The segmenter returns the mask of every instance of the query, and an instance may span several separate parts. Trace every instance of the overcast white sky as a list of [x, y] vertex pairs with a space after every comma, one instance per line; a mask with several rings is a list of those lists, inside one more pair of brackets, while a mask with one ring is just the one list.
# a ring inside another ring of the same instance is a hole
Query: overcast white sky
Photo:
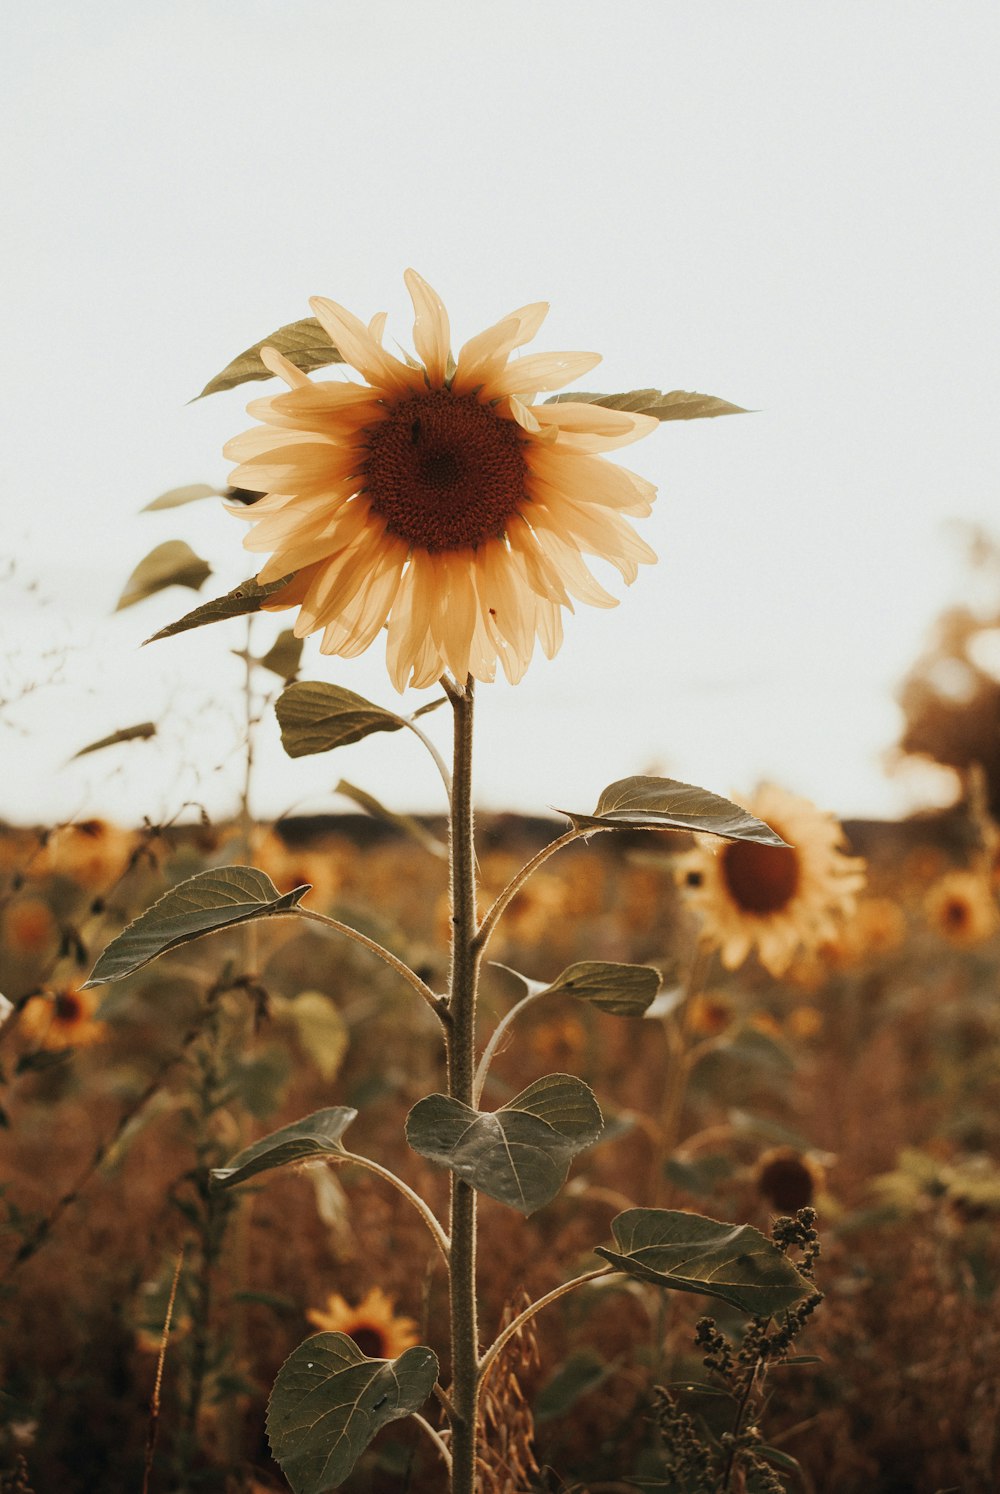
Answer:
[[[127, 573], [155, 543], [184, 537], [215, 566], [202, 596], [218, 595], [254, 570], [240, 524], [212, 505], [138, 516], [157, 492], [191, 481], [225, 482], [222, 442], [248, 424], [242, 407], [263, 385], [185, 404], [235, 353], [327, 295], [366, 317], [388, 308], [391, 336], [410, 342], [402, 269], [413, 264], [444, 296], [458, 342], [524, 301], [549, 299], [553, 311], [534, 347], [604, 352], [586, 388], [680, 387], [714, 393], [760, 413], [661, 429], [626, 455], [661, 491], [642, 533], [660, 554], [611, 614], [580, 607], [558, 659], [533, 663], [522, 685], [481, 690], [479, 796], [487, 807], [590, 809], [604, 783], [634, 771], [661, 771], [728, 794], [767, 776], [842, 813], [894, 814], [916, 800], [880, 766], [900, 727], [893, 694], [939, 609], [962, 593], [963, 569], [948, 519], [995, 523], [1000, 7], [924, 0], [844, 5], [511, 0], [500, 6], [445, 0], [98, 0], [35, 0], [6, 16], [2, 82], [5, 486], [2, 548], [18, 565], [0, 592], [9, 691], [36, 679], [43, 687], [2, 714], [0, 817], [164, 814], [190, 796], [222, 815], [236, 799], [241, 625], [233, 622], [138, 652], [139, 641], [197, 601], [176, 588], [111, 617]], [[266, 720], [255, 795], [260, 812], [337, 807], [328, 790], [343, 775], [399, 808], [439, 808], [438, 782], [415, 741], [381, 737], [322, 760], [286, 761]], [[359, 661], [321, 660], [312, 643], [305, 672], [394, 704], [378, 645]], [[65, 765], [78, 746], [147, 717], [162, 721], [162, 737]]]

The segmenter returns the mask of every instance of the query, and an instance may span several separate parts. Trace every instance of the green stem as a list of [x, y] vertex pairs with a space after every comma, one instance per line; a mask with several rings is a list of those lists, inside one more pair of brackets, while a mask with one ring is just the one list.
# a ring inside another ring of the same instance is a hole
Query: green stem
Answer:
[[485, 949], [499, 920], [509, 903], [532, 874], [556, 851], [589, 834], [594, 833], [592, 829], [578, 829], [574, 828], [542, 848], [534, 857], [519, 870], [499, 895], [485, 916], [474, 940], [475, 947], [480, 956]]
[[[450, 828], [452, 942], [447, 1035], [449, 1096], [470, 1107], [474, 1105], [476, 1002], [479, 955], [476, 946], [476, 892], [472, 782], [472, 756], [474, 705], [473, 681], [470, 676], [463, 691], [448, 689], [454, 712], [454, 759]], [[476, 1285], [476, 1193], [471, 1186], [452, 1174], [450, 1225], [451, 1253], [450, 1292], [452, 1439], [451, 1494], [476, 1494], [476, 1399], [478, 1364], [478, 1339]]]

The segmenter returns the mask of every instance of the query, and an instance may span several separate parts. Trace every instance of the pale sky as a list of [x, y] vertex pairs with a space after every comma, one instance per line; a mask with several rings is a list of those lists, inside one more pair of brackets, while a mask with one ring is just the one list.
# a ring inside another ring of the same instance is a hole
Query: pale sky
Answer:
[[[186, 403], [232, 356], [326, 295], [365, 317], [387, 308], [390, 336], [409, 346], [411, 320], [401, 272], [413, 264], [444, 297], [458, 343], [515, 306], [545, 298], [552, 312], [531, 350], [597, 349], [605, 361], [583, 386], [610, 392], [644, 386], [703, 390], [757, 411], [753, 415], [662, 427], [625, 457], [660, 488], [653, 516], [638, 527], [659, 555], [610, 613], [579, 607], [555, 661], [536, 660], [521, 685], [480, 689], [479, 800], [489, 808], [590, 810], [604, 784], [633, 772], [659, 771], [728, 795], [767, 777], [842, 814], [895, 814], [920, 803], [919, 791], [882, 770], [901, 722], [893, 695], [941, 608], [961, 596], [966, 574], [948, 520], [995, 524], [1000, 11], [993, 0], [850, 4], [559, 0], [489, 6], [462, 0], [98, 0], [38, 0], [8, 13], [1, 73], [6, 491], [2, 548], [18, 569], [0, 588], [7, 694], [43, 682], [0, 716], [0, 816], [23, 821], [97, 812], [124, 820], [168, 814], [190, 797], [225, 815], [238, 793], [241, 623], [229, 623], [138, 651], [142, 638], [258, 568], [241, 546], [244, 527], [213, 503], [139, 516], [156, 494], [187, 482], [226, 482], [222, 443], [249, 424], [242, 408], [264, 385]], [[254, 800], [260, 814], [348, 807], [329, 792], [345, 776], [399, 809], [440, 809], [439, 783], [415, 741], [380, 737], [322, 759], [287, 761], [270, 718], [263, 725]], [[175, 588], [112, 616], [128, 572], [156, 543], [183, 537], [216, 568], [199, 597]], [[357, 662], [322, 658], [311, 642], [304, 671], [395, 707], [379, 644]], [[66, 765], [73, 751], [108, 732], [152, 717], [162, 736]], [[262, 651], [280, 624], [260, 620], [254, 636]]]

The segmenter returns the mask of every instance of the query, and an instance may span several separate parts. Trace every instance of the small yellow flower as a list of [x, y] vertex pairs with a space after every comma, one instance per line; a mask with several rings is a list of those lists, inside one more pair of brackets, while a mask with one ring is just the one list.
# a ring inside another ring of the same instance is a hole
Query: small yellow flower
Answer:
[[730, 970], [740, 966], [755, 947], [763, 966], [776, 978], [786, 972], [798, 952], [814, 949], [837, 934], [838, 919], [851, 913], [865, 880], [863, 860], [844, 855], [842, 830], [834, 817], [804, 800], [772, 786], [764, 786], [745, 807], [779, 833], [788, 844], [784, 847], [768, 847], [745, 841], [726, 842], [705, 841], [678, 860], [677, 879], [702, 920], [705, 939], [719, 947], [723, 965]]
[[363, 1354], [370, 1358], [395, 1359], [407, 1349], [419, 1343], [418, 1326], [414, 1320], [394, 1313], [394, 1300], [376, 1287], [371, 1289], [354, 1308], [340, 1294], [332, 1293], [328, 1296], [325, 1310], [309, 1310], [306, 1315], [310, 1323], [324, 1331], [341, 1332], [351, 1337]]
[[650, 433], [656, 419], [579, 401], [534, 404], [539, 391], [556, 390], [596, 366], [600, 355], [589, 353], [511, 355], [536, 335], [548, 310], [545, 302], [522, 307], [467, 342], [452, 360], [448, 314], [437, 294], [411, 269], [404, 276], [415, 310], [413, 338], [418, 359], [401, 360], [383, 349], [384, 313], [367, 325], [325, 297], [311, 300], [313, 311], [340, 354], [367, 382], [312, 381], [272, 348], [261, 351], [265, 366], [288, 383], [289, 392], [251, 402], [247, 411], [264, 423], [227, 443], [225, 454], [239, 463], [231, 477], [233, 487], [266, 496], [232, 511], [253, 524], [246, 548], [271, 554], [257, 577], [264, 584], [297, 574], [266, 606], [276, 609], [297, 606], [296, 636], [322, 631], [321, 652], [352, 658], [368, 648], [387, 624], [387, 664], [395, 688], [429, 686], [449, 670], [458, 679], [493, 680], [498, 660], [511, 683], [526, 670], [537, 640], [551, 659], [562, 642], [562, 609], [573, 610], [573, 599], [602, 607], [617, 605], [584, 564], [585, 554], [611, 562], [628, 584], [655, 555], [625, 518], [649, 514], [655, 487], [600, 455]]
[[36, 1042], [44, 1049], [51, 1051], [90, 1045], [102, 1041], [106, 1033], [105, 1024], [93, 1018], [99, 999], [96, 992], [68, 987], [62, 987], [33, 998], [26, 1003], [20, 1017], [20, 1031], [29, 1039]]
[[982, 942], [996, 933], [999, 921], [996, 902], [988, 884], [982, 876], [970, 871], [954, 871], [942, 877], [929, 891], [925, 899], [924, 908], [928, 921], [934, 929], [952, 944], [963, 947]]

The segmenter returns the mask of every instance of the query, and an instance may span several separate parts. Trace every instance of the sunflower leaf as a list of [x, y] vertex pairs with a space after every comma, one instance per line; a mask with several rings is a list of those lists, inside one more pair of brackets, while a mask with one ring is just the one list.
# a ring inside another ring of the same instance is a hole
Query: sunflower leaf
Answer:
[[242, 1150], [223, 1167], [211, 1170], [211, 1179], [215, 1186], [232, 1187], [260, 1173], [295, 1162], [345, 1151], [340, 1140], [357, 1115], [357, 1110], [347, 1107], [330, 1107], [316, 1112], [275, 1132]]
[[275, 708], [281, 730], [282, 744], [287, 754], [293, 758], [326, 752], [358, 741], [375, 732], [401, 730], [405, 723], [398, 715], [363, 698], [344, 688], [322, 682], [302, 681], [291, 684], [279, 697]]
[[288, 685], [293, 681], [300, 665], [304, 640], [295, 636], [294, 629], [286, 629], [281, 631], [270, 649], [256, 661], [264, 668], [283, 679]]
[[265, 600], [290, 582], [295, 573], [266, 584], [260, 584], [255, 577], [251, 577], [223, 596], [203, 604], [173, 623], [159, 630], [144, 641], [144, 644], [164, 639], [188, 630], [231, 618], [251, 614], [261, 610]]
[[669, 779], [646, 776], [634, 776], [613, 782], [603, 791], [593, 815], [586, 815], [561, 810], [577, 829], [679, 829], [709, 833], [731, 840], [741, 840], [779, 847], [787, 844], [775, 831], [734, 803], [704, 789]]
[[660, 421], [708, 418], [731, 414], [752, 412], [719, 398], [689, 391], [677, 390], [664, 393], [654, 387], [617, 394], [574, 392], [554, 396], [544, 403], [580, 402], [593, 404], [616, 410], [651, 415]]
[[654, 999], [661, 981], [661, 973], [651, 966], [606, 962], [577, 962], [567, 968], [550, 984], [533, 981], [506, 966], [499, 966], [518, 977], [535, 998], [551, 994], [569, 994], [613, 1015], [641, 1017]]
[[742, 1311], [764, 1317], [783, 1311], [815, 1290], [811, 1282], [801, 1275], [769, 1239], [751, 1226], [724, 1223], [685, 1211], [632, 1208], [615, 1217], [611, 1226], [618, 1250], [596, 1246], [596, 1253], [628, 1275], [666, 1288], [718, 1298]]
[[120, 980], [167, 952], [213, 932], [255, 919], [292, 912], [310, 887], [304, 884], [282, 895], [264, 873], [252, 867], [234, 866], [204, 871], [176, 885], [122, 931], [104, 950], [83, 988]]
[[347, 1334], [326, 1332], [310, 1337], [295, 1349], [280, 1369], [269, 1400], [267, 1430], [271, 1450], [295, 1494], [325, 1494], [345, 1480], [368, 1445], [383, 1426], [417, 1411], [430, 1394], [438, 1375], [438, 1359], [428, 1347], [410, 1347], [396, 1360], [366, 1358]]
[[179, 585], [198, 591], [212, 571], [210, 565], [195, 553], [185, 541], [168, 541], [154, 548], [133, 570], [116, 604], [115, 611], [120, 611], [172, 585]]
[[389, 810], [372, 794], [342, 778], [335, 786], [334, 791], [349, 799], [364, 811], [407, 834], [432, 855], [439, 859], [447, 859], [448, 847], [414, 816]]
[[603, 1117], [590, 1087], [574, 1076], [554, 1073], [535, 1082], [495, 1112], [476, 1111], [455, 1099], [435, 1093], [416, 1103], [406, 1121], [407, 1141], [418, 1154], [448, 1169], [481, 1192], [528, 1215], [554, 1198], [565, 1180], [574, 1155], [597, 1140], [603, 1129]]
[[150, 512], [168, 509], [213, 496], [224, 496], [226, 491], [206, 484], [192, 484], [167, 491], [151, 501], [142, 508], [140, 512]]
[[120, 729], [78, 750], [73, 756], [71, 760], [75, 760], [108, 747], [133, 740], [148, 740], [157, 734], [157, 728], [154, 722], [144, 722], [133, 726]]
[[260, 356], [261, 349], [266, 346], [275, 348], [302, 372], [308, 373], [317, 368], [345, 361], [316, 318], [310, 317], [282, 326], [240, 354], [209, 382], [195, 399], [201, 399], [212, 393], [225, 391], [248, 381], [268, 379], [273, 376], [263, 363]]

